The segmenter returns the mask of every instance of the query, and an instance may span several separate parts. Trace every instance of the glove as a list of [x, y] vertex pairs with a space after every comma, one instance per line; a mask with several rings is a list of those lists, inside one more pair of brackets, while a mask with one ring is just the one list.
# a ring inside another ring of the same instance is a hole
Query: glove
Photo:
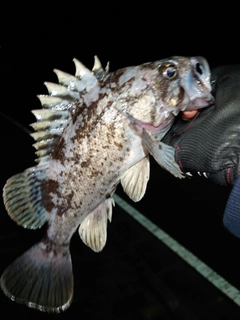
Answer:
[[203, 175], [216, 183], [220, 185], [233, 185], [239, 174], [240, 140], [240, 65], [230, 65], [213, 69], [211, 79], [213, 91], [212, 92], [215, 98], [215, 105], [199, 111], [195, 117], [189, 120], [185, 120], [178, 116], [173, 126], [163, 140], [167, 144], [175, 147], [175, 159], [185, 175], [190, 177], [195, 174]]
[[215, 98], [215, 104], [208, 108], [201, 110], [191, 119], [183, 119], [181, 115], [178, 116], [174, 124], [163, 140], [163, 142], [175, 148], [175, 159], [183, 172], [186, 176], [191, 177], [197, 174], [202, 175], [220, 185], [228, 185], [233, 186], [227, 202], [223, 218], [223, 224], [231, 233], [240, 238], [240, 166], [239, 162], [240, 152], [240, 65], [230, 65], [214, 68], [211, 73], [212, 91]]

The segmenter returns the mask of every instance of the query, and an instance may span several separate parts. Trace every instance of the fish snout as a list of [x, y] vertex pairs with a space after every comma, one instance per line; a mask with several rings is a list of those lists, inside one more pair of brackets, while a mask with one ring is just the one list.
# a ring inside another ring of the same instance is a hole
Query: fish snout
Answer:
[[192, 75], [195, 80], [199, 86], [199, 89], [203, 92], [211, 92], [212, 90], [210, 79], [211, 74], [209, 65], [207, 61], [204, 57], [198, 56], [196, 57], [191, 57], [190, 60], [192, 71]]
[[214, 102], [214, 98], [211, 93], [212, 89], [210, 81], [210, 69], [208, 63], [206, 59], [202, 57], [191, 57], [190, 60], [191, 68], [191, 72], [186, 76], [184, 86], [185, 84], [185, 91], [189, 98], [190, 102], [185, 110], [190, 110], [194, 109], [203, 108], [212, 105]]

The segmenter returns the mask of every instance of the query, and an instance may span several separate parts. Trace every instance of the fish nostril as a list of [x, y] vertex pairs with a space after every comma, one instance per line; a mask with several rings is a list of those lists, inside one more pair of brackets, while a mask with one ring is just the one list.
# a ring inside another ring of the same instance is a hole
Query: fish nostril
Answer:
[[195, 64], [197, 65], [195, 66], [197, 73], [199, 73], [201, 76], [203, 73], [203, 67], [202, 66], [199, 62]]

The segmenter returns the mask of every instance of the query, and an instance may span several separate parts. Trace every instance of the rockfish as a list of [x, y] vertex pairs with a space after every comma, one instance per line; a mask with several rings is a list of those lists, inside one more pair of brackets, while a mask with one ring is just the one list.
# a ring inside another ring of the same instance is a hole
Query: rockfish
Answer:
[[185, 57], [175, 56], [165, 59], [136, 66], [123, 68], [114, 72], [109, 72], [108, 67], [103, 68], [96, 55], [94, 65], [91, 71], [76, 59], [73, 59], [76, 69], [75, 76], [55, 69], [59, 84], [45, 82], [49, 94], [39, 96], [43, 109], [32, 111], [37, 121], [31, 125], [35, 131], [31, 134], [35, 141], [33, 145], [36, 149], [37, 165], [11, 177], [6, 183], [3, 192], [4, 204], [9, 215], [17, 224], [30, 229], [37, 229], [47, 223], [47, 231], [43, 239], [15, 260], [4, 272], [1, 278], [1, 288], [8, 297], [17, 302], [42, 311], [57, 313], [65, 310], [69, 307], [73, 297], [73, 274], [69, 246], [72, 235], [78, 229], [83, 242], [97, 252], [101, 251], [105, 245], [107, 237], [107, 225], [112, 216], [113, 195], [120, 182], [124, 190], [133, 201], [139, 201], [144, 195], [149, 178], [149, 159], [150, 153], [158, 163], [176, 177], [182, 178], [183, 174], [174, 159], [174, 149], [160, 141], [170, 128], [178, 111], [207, 107], [214, 101], [211, 92], [209, 65], [203, 57]]

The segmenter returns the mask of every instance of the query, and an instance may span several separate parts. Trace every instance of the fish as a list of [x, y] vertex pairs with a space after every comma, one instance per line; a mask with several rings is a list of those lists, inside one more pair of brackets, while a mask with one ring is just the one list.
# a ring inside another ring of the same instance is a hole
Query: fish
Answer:
[[49, 94], [38, 95], [42, 108], [32, 110], [37, 121], [31, 124], [33, 131], [31, 135], [35, 141], [33, 145], [36, 150], [36, 165], [29, 168], [9, 178], [3, 188], [3, 200], [8, 215], [20, 226], [34, 230], [46, 225], [46, 232], [42, 239], [31, 247], [7, 267], [1, 276], [0, 285], [4, 294], [12, 300], [43, 312], [52, 313], [61, 313], [71, 306], [74, 292], [74, 280], [69, 246], [73, 234], [78, 231], [82, 242], [96, 252], [100, 252], [106, 244], [108, 223], [111, 222], [114, 203], [113, 196], [119, 183], [132, 201], [140, 201], [145, 194], [150, 174], [150, 156], [154, 158], [158, 164], [177, 178], [185, 178], [174, 158], [174, 149], [161, 141], [173, 123], [175, 118], [180, 111], [204, 108], [213, 103], [211, 91], [209, 64], [204, 57], [194, 57], [174, 56], [153, 62], [147, 62], [140, 65], [127, 67], [109, 72], [109, 62], [104, 69], [98, 57], [94, 55], [94, 64], [92, 71], [76, 58], [72, 59], [75, 65], [75, 76], [54, 68], [59, 83], [44, 82]]

